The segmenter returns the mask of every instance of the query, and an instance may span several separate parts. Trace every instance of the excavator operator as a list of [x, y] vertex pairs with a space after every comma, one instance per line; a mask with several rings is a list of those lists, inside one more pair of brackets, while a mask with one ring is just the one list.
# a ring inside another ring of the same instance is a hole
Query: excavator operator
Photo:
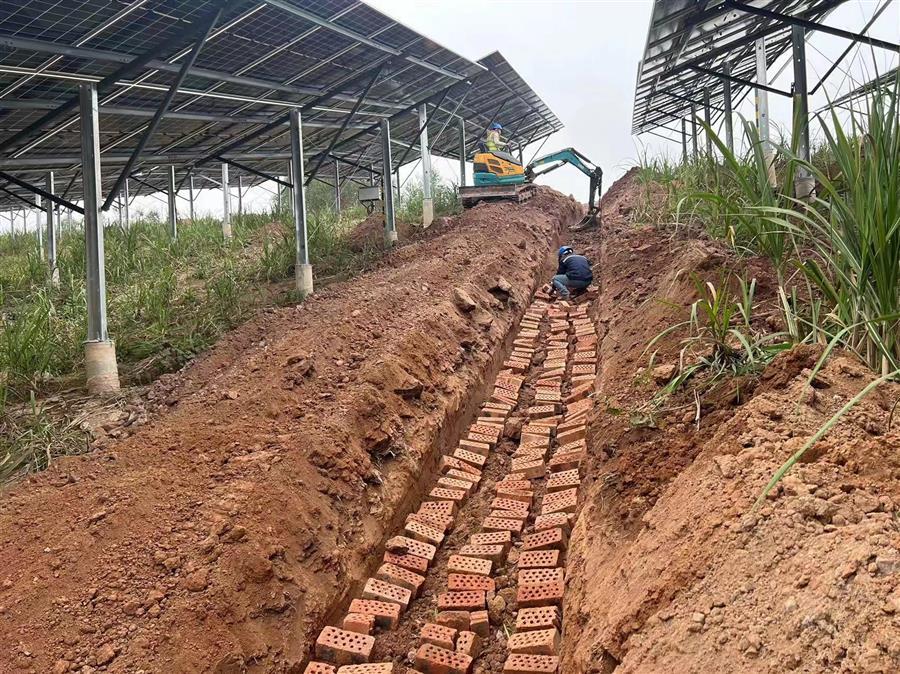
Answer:
[[494, 121], [490, 126], [486, 134], [485, 145], [486, 149], [490, 152], [502, 151], [506, 147], [507, 143], [501, 139], [502, 125]]

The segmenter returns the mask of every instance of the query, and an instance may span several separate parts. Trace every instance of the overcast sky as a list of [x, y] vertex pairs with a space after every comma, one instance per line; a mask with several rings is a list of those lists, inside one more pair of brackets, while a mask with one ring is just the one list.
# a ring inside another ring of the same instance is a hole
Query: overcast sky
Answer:
[[[646, 134], [637, 139], [631, 136], [631, 118], [637, 67], [643, 52], [652, 4], [651, 0], [368, 0], [374, 7], [469, 59], [476, 60], [498, 49], [565, 124], [565, 128], [546, 141], [541, 153], [571, 146], [577, 148], [605, 169], [605, 187], [636, 163], [640, 154], [681, 156], [680, 142], [667, 142]], [[833, 97], [897, 65], [897, 54], [858, 46], [809, 104], [814, 111]], [[811, 87], [849, 43], [841, 38], [814, 32], [808, 41], [808, 75]], [[884, 0], [849, 0], [827, 18], [828, 25], [859, 31]], [[588, 180], [574, 168], [565, 167], [539, 180], [586, 201]], [[869, 32], [873, 36], [900, 43], [900, 0], [895, 0]], [[773, 124], [785, 126], [791, 118], [789, 98], [769, 97]], [[770, 85], [789, 90], [793, 74], [788, 66], [778, 78], [774, 76], [790, 58], [784, 57], [770, 69]], [[209, 189], [199, 199], [198, 211], [221, 215], [221, 195]], [[267, 208], [272, 195], [256, 187], [244, 202], [251, 211]], [[458, 181], [457, 163], [435, 157], [434, 168], [449, 179]], [[135, 210], [164, 209], [164, 199], [141, 198]], [[753, 119], [752, 95], [737, 111]], [[402, 179], [408, 179], [412, 166], [401, 173]], [[179, 211], [187, 211], [184, 200], [179, 200]], [[532, 146], [526, 160], [538, 149]], [[412, 179], [420, 177], [417, 168]]]

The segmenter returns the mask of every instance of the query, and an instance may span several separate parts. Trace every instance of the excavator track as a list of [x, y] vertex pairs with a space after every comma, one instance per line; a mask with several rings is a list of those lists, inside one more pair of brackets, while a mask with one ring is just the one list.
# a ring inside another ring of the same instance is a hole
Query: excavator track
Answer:
[[463, 208], [470, 208], [483, 201], [487, 202], [496, 201], [512, 201], [520, 203], [526, 202], [532, 198], [536, 192], [536, 185], [529, 183], [513, 185], [496, 185], [459, 187], [459, 193]]

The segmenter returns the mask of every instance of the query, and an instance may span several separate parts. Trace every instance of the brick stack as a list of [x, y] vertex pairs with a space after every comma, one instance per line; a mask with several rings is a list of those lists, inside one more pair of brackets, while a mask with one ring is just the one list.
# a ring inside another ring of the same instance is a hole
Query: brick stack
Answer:
[[[563, 304], [549, 308], [550, 331], [547, 343], [547, 355], [538, 377], [534, 405], [528, 409], [528, 423], [523, 426], [520, 446], [514, 457], [514, 472], [507, 478], [511, 482], [545, 480], [543, 496], [532, 527], [523, 536], [517, 560], [516, 630], [507, 641], [508, 654], [503, 670], [503, 674], [533, 674], [556, 673], [559, 668], [559, 651], [565, 581], [564, 564], [569, 535], [577, 506], [582, 464], [586, 451], [587, 416], [591, 406], [596, 367], [596, 332], [587, 314], [586, 305], [571, 306]], [[526, 523], [529, 512], [523, 512]]]
[[[489, 514], [483, 521], [480, 531], [471, 535], [467, 544], [449, 559], [446, 591], [437, 596], [437, 612], [433, 623], [426, 623], [420, 631], [419, 644], [415, 654], [415, 665], [421, 674], [466, 674], [471, 671], [473, 660], [480, 654], [482, 643], [490, 634], [487, 603], [497, 590], [491, 573], [505, 561], [514, 539], [519, 536], [531, 503], [530, 484], [526, 481], [515, 484], [506, 481], [496, 489]], [[541, 323], [546, 309], [545, 305], [535, 305], [526, 312], [513, 343], [513, 350], [495, 381], [494, 389], [467, 437], [449, 459], [466, 460], [472, 452], [479, 460], [470, 466], [480, 470], [488, 455], [499, 441], [506, 418], [517, 405], [524, 374], [530, 369], [538, 343]]]

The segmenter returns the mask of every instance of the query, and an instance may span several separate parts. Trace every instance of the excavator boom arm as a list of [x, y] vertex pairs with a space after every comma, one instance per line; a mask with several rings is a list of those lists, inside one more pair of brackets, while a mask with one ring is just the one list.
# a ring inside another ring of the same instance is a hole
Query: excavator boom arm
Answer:
[[[564, 148], [564, 149], [544, 155], [532, 161], [525, 169], [526, 178], [530, 183], [538, 176], [554, 170], [567, 163], [572, 165], [589, 177], [590, 183], [588, 205], [588, 214], [586, 219], [595, 220], [599, 225], [599, 199], [602, 188], [602, 169], [594, 164], [582, 154], [573, 148]], [[543, 166], [547, 167], [542, 170], [535, 170]]]

